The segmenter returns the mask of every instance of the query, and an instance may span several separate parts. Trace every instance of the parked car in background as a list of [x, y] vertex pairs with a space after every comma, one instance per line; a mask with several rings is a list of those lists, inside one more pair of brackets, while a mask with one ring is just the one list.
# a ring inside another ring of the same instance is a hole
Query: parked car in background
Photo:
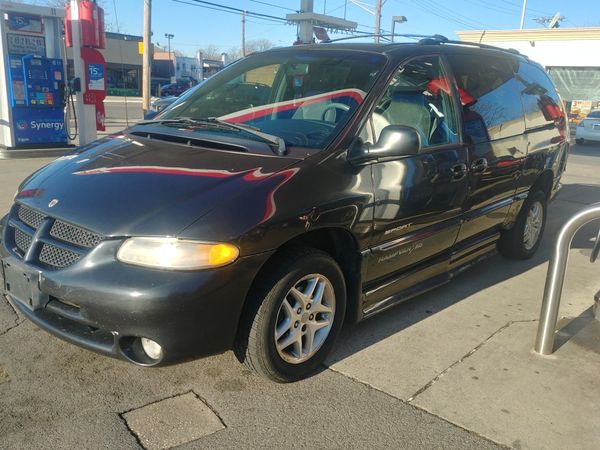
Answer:
[[189, 89], [185, 91], [179, 96], [158, 97], [151, 97], [150, 110], [144, 115], [144, 120], [148, 120], [154, 118], [156, 115], [170, 107], [172, 104], [179, 100], [183, 100], [190, 95], [202, 85], [206, 80], [203, 80], [195, 85], [194, 87]]
[[173, 96], [179, 96], [184, 92], [191, 87], [195, 86], [198, 83], [194, 80], [186, 78], [187, 79], [178, 79], [176, 82], [163, 85], [160, 88], [160, 97]]
[[13, 306], [36, 325], [76, 345], [147, 367], [191, 357], [209, 355], [233, 349], [239, 360], [265, 377], [281, 382], [297, 380], [320, 368], [344, 323], [362, 320], [445, 283], [497, 251], [516, 259], [530, 258], [539, 247], [546, 221], [547, 203], [559, 188], [569, 149], [568, 125], [562, 103], [545, 70], [522, 54], [434, 36], [413, 44], [321, 44], [275, 49], [251, 55], [221, 71], [180, 97], [157, 117], [87, 145], [39, 170], [21, 183], [4, 225], [0, 254], [5, 290]]
[[179, 96], [167, 96], [165, 97], [153, 97], [151, 101], [150, 108], [151, 111], [159, 112], [165, 109], [178, 99]]
[[576, 129], [576, 143], [581, 145], [587, 141], [591, 141], [600, 142], [600, 110], [590, 112], [582, 121], [580, 121]]

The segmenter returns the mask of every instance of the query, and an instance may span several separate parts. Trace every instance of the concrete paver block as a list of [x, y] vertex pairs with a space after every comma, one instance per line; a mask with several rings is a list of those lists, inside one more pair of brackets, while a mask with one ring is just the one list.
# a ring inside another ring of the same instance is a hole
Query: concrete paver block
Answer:
[[165, 399], [122, 414], [128, 426], [136, 435], [146, 449], [165, 449], [193, 441], [212, 434], [226, 427], [218, 416], [201, 400], [193, 392]]
[[494, 441], [518, 448], [541, 449], [597, 449], [600, 442], [600, 429], [598, 419], [600, 412], [598, 375], [600, 371], [600, 327], [588, 313], [561, 330], [571, 328], [569, 339], [558, 337], [562, 344], [553, 355], [546, 357], [540, 356], [531, 351], [538, 323], [534, 321], [530, 322], [514, 323], [497, 334], [477, 351], [450, 370], [416, 398], [413, 403], [456, 424]]

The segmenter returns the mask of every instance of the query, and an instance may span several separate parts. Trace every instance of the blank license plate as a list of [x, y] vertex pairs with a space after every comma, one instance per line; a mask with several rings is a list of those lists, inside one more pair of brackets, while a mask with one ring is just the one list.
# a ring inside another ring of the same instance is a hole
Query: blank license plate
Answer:
[[48, 299], [48, 295], [41, 292], [39, 288], [39, 272], [24, 265], [14, 258], [10, 257], [2, 260], [2, 267], [4, 274], [4, 289], [7, 294], [27, 307], [32, 310], [45, 306]]

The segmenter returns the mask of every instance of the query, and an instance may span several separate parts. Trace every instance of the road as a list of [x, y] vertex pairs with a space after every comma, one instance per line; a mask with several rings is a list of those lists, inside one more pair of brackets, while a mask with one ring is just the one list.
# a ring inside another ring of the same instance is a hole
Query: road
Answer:
[[[520, 418], [517, 408], [507, 407], [496, 413], [491, 405], [469, 395], [478, 389], [468, 383], [485, 383], [477, 358], [496, 337], [507, 336], [511, 324], [528, 328], [538, 316], [540, 291], [553, 238], [564, 219], [587, 203], [600, 200], [600, 146], [573, 146], [563, 192], [550, 208], [548, 227], [538, 255], [532, 261], [514, 262], [497, 256], [459, 277], [451, 284], [414, 299], [364, 323], [346, 327], [331, 358], [321, 372], [308, 380], [288, 385], [277, 385], [259, 378], [239, 365], [231, 353], [162, 368], [147, 369], [100, 356], [51, 337], [17, 314], [4, 298], [0, 298], [0, 448], [156, 448], [175, 445], [187, 448], [499, 448], [503, 446], [548, 448], [543, 434], [553, 435], [542, 426], [521, 432], [517, 423], [537, 423], [535, 414], [525, 411], [526, 419]], [[597, 289], [592, 268], [578, 252], [572, 259], [577, 266], [576, 286], [568, 282], [564, 314], [577, 317], [589, 305], [592, 293]], [[17, 184], [29, 173], [50, 159], [0, 160], [0, 210], [8, 210]], [[115, 102], [106, 106], [115, 128], [124, 121], [125, 102]], [[127, 104], [129, 118], [141, 118], [141, 103]], [[509, 377], [509, 362], [493, 363]], [[543, 409], [543, 418], [560, 431], [560, 426], [547, 417], [551, 413]], [[577, 418], [577, 422], [594, 421], [596, 416]], [[501, 429], [493, 424], [514, 419]], [[597, 443], [584, 433], [580, 439]], [[485, 424], [478, 422], [477, 416], [486, 417]]]

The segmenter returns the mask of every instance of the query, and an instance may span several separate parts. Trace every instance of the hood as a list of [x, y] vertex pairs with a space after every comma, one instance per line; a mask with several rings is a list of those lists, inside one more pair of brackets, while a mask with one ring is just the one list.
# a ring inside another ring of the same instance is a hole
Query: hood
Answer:
[[29, 177], [21, 186], [17, 201], [50, 215], [108, 236], [149, 235], [166, 235], [173, 236], [217, 206], [243, 191], [258, 185], [272, 176], [298, 162], [300, 158], [264, 155], [252, 153], [195, 147], [148, 139], [138, 139], [134, 136], [120, 135], [102, 139], [82, 148], [76, 153], [59, 158]]

